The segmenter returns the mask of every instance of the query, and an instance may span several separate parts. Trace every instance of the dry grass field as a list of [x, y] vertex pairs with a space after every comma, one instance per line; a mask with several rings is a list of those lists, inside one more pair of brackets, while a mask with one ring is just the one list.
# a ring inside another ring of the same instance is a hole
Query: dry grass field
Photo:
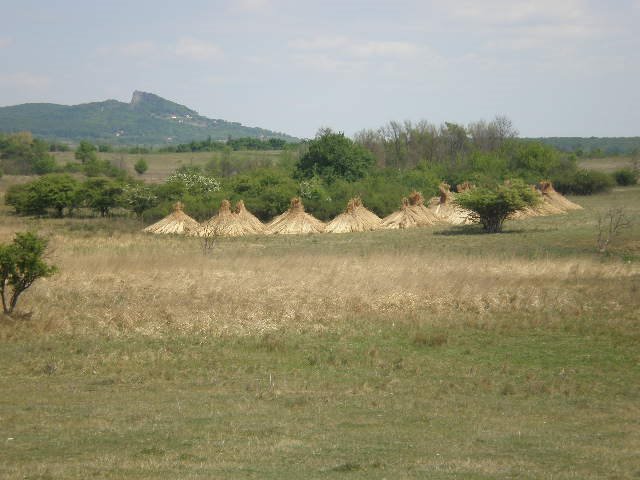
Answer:
[[[60, 267], [59, 274], [37, 283], [24, 297], [17, 316], [0, 320], [0, 478], [17, 478], [435, 478], [608, 478], [631, 479], [640, 476], [640, 216], [640, 186], [598, 196], [572, 198], [586, 208], [573, 214], [508, 223], [505, 234], [481, 235], [476, 228], [442, 227], [354, 234], [222, 239], [206, 254], [197, 239], [143, 235], [139, 222], [127, 218], [46, 220], [18, 218], [0, 209], [0, 241], [8, 241], [16, 230], [35, 229], [51, 238], [50, 260]], [[611, 206], [624, 206], [636, 220], [605, 256], [595, 253], [596, 214]]]
[[[108, 160], [114, 165], [125, 170], [133, 176], [151, 183], [158, 183], [163, 181], [180, 166], [199, 166], [203, 167], [212, 159], [222, 159], [224, 155], [220, 152], [165, 153], [136, 154], [108, 152], [98, 154], [98, 158]], [[252, 162], [265, 163], [276, 162], [284, 156], [293, 155], [293, 153], [278, 151], [247, 151], [241, 150], [231, 152], [229, 158], [232, 163]], [[55, 152], [54, 155], [58, 163], [63, 164], [68, 162], [73, 163], [77, 162], [74, 156], [74, 152]], [[149, 168], [144, 175], [139, 176], [135, 173], [134, 164], [141, 158], [145, 158]]]
[[610, 173], [614, 172], [614, 171], [626, 168], [630, 168], [634, 165], [631, 157], [625, 157], [620, 156], [620, 157], [597, 158], [589, 159], [583, 159], [578, 162], [579, 167], [584, 169], [595, 170]]

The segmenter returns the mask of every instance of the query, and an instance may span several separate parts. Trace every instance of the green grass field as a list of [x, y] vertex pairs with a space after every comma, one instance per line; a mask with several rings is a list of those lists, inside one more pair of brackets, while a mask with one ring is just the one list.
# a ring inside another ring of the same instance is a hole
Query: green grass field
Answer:
[[[604, 195], [571, 198], [586, 209], [566, 215], [507, 223], [505, 234], [483, 235], [476, 229], [442, 227], [357, 234], [220, 239], [213, 252], [204, 255], [197, 239], [148, 236], [139, 232], [143, 225], [131, 219], [25, 219], [0, 209], [0, 240], [8, 241], [16, 230], [36, 229], [51, 239], [51, 260], [61, 268], [56, 276], [39, 282], [24, 296], [17, 316], [0, 320], [0, 477], [10, 479], [163, 478], [331, 478], [537, 479], [640, 478], [640, 187], [629, 187]], [[597, 214], [622, 205], [633, 219], [633, 227], [617, 238], [606, 256], [595, 253]], [[0, 188], [16, 180], [4, 176]]]

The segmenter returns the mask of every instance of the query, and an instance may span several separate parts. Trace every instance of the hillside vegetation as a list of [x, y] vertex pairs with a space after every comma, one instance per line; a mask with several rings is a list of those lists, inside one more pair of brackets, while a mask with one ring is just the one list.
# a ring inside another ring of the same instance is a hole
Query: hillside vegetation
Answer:
[[225, 140], [230, 137], [280, 138], [291, 141], [296, 139], [288, 135], [260, 128], [243, 126], [239, 123], [218, 119], [209, 119], [188, 108], [150, 93], [135, 91], [129, 104], [113, 100], [71, 106], [39, 103], [0, 107], [0, 131], [5, 133], [29, 131], [37, 136], [52, 140], [78, 142], [84, 139], [99, 143], [130, 145], [160, 145], [186, 143], [195, 140], [204, 140], [210, 137], [215, 140]]

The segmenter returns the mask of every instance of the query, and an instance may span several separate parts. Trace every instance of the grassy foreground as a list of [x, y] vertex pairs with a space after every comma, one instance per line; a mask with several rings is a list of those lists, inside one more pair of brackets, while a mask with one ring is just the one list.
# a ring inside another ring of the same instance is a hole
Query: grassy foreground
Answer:
[[[34, 227], [51, 237], [52, 259], [61, 273], [34, 286], [19, 306], [22, 315], [0, 320], [0, 478], [472, 478], [639, 478], [640, 436], [640, 186], [597, 197], [576, 199], [586, 210], [565, 216], [540, 218], [509, 224], [504, 235], [480, 235], [474, 231], [444, 228], [348, 235], [223, 240], [206, 256], [195, 239], [145, 237], [134, 220], [23, 220], [1, 213], [0, 240], [8, 240], [15, 231]], [[599, 210], [623, 204], [637, 220], [606, 256], [595, 255], [595, 216]]]

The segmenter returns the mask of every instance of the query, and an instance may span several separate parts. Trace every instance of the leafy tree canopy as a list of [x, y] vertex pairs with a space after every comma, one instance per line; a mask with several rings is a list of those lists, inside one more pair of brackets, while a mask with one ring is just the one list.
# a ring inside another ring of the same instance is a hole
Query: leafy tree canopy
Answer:
[[310, 178], [316, 175], [328, 180], [343, 179], [349, 181], [354, 181], [364, 177], [374, 164], [374, 157], [370, 152], [360, 145], [355, 143], [342, 133], [336, 133], [327, 128], [319, 132], [315, 139], [309, 142], [308, 150], [300, 159], [297, 165], [297, 175], [302, 178]]

